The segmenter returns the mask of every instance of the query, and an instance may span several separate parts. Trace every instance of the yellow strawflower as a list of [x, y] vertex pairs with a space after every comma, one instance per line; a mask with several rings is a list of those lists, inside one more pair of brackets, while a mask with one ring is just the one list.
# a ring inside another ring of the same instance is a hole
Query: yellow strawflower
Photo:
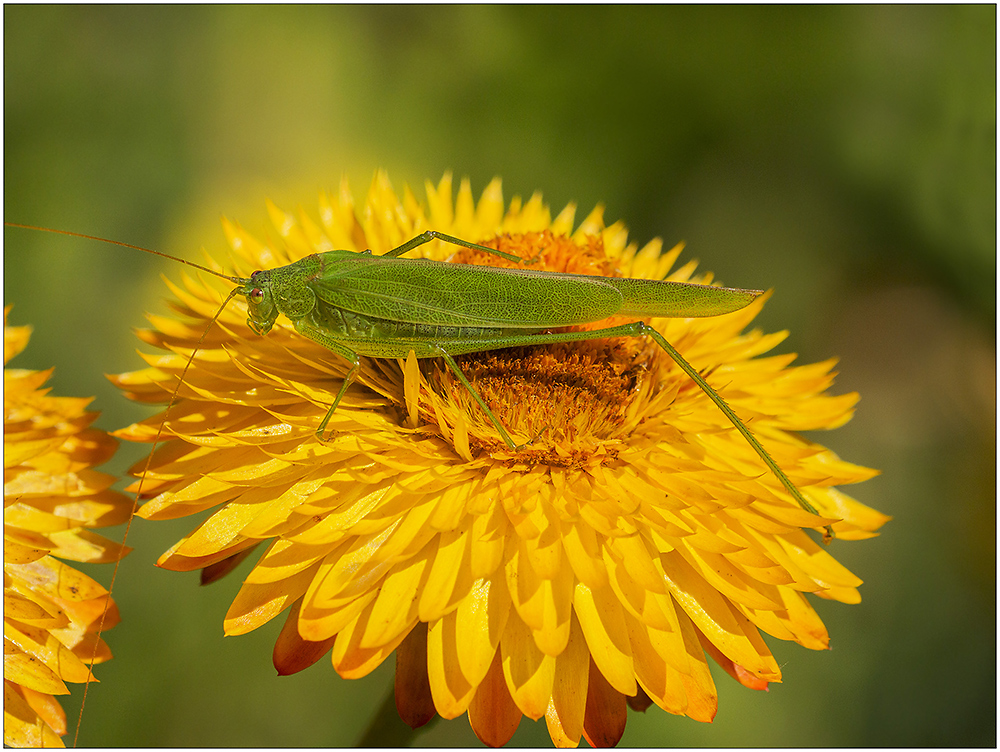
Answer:
[[[88, 427], [98, 414], [84, 411], [90, 399], [54, 397], [43, 386], [52, 372], [4, 368], [4, 745], [14, 747], [63, 746], [60, 736], [67, 732], [65, 713], [55, 696], [69, 693], [66, 682], [87, 682], [90, 664], [110, 660], [111, 651], [97, 633], [119, 623], [118, 611], [106, 588], [64, 562], [114, 562], [129, 550], [92, 532], [96, 528], [124, 523], [134, 510], [134, 501], [109, 489], [115, 478], [90, 469], [109, 460], [118, 443], [102, 431]], [[4, 364], [27, 347], [31, 327], [7, 327], [8, 306], [4, 312]]]
[[[833, 361], [792, 368], [793, 355], [762, 357], [785, 336], [744, 330], [764, 304], [763, 298], [737, 313], [705, 319], [654, 319], [650, 322], [714, 385], [823, 516], [805, 513], [705, 394], [653, 342], [615, 339], [487, 352], [458, 358], [462, 369], [513, 437], [537, 439], [521, 451], [509, 450], [468, 392], [439, 360], [362, 360], [361, 373], [330, 420], [326, 444], [313, 436], [349, 368], [341, 357], [298, 335], [283, 318], [267, 336], [258, 338], [246, 325], [246, 305], [240, 297], [229, 304], [198, 350], [163, 427], [163, 439], [142, 485], [145, 519], [169, 519], [214, 509], [212, 515], [160, 558], [160, 567], [218, 578], [260, 545], [259, 557], [224, 620], [227, 635], [247, 633], [283, 613], [285, 622], [272, 656], [279, 673], [295, 673], [327, 655], [342, 678], [361, 678], [396, 652], [396, 706], [410, 726], [466, 714], [478, 737], [491, 746], [508, 742], [522, 716], [544, 720], [558, 746], [615, 744], [622, 735], [629, 703], [711, 721], [718, 705], [708, 657], [747, 687], [762, 689], [782, 675], [760, 632], [814, 649], [827, 648], [828, 634], [804, 594], [857, 604], [861, 580], [838, 563], [806, 528], [821, 530], [828, 519], [840, 541], [869, 537], [888, 519], [835, 488], [870, 478], [876, 472], [846, 462], [796, 432], [837, 427], [849, 420], [858, 395], [828, 396]], [[553, 218], [539, 196], [505, 205], [496, 179], [476, 203], [466, 181], [453, 200], [450, 176], [427, 188], [426, 205], [407, 191], [399, 198], [381, 172], [358, 207], [345, 183], [336, 197], [320, 196], [319, 222], [269, 207], [276, 234], [262, 243], [234, 224], [223, 223], [233, 254], [217, 268], [243, 276], [330, 249], [387, 251], [429, 228], [538, 260], [532, 269], [710, 283], [691, 263], [672, 270], [681, 247], [664, 254], [657, 240], [637, 250], [620, 224], [605, 226], [598, 207], [576, 227], [572, 205]], [[148, 368], [116, 379], [134, 400], [166, 403], [187, 360], [231, 285], [201, 274], [172, 287], [185, 318], [154, 317], [142, 340], [168, 353], [147, 356]], [[503, 265], [497, 258], [433, 241], [407, 256]], [[163, 414], [118, 432], [129, 440], [152, 442]]]

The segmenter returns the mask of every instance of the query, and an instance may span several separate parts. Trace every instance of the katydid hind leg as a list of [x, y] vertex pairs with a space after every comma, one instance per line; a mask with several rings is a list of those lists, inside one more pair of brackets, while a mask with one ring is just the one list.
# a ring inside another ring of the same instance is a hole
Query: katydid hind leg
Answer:
[[[791, 481], [735, 412], [707, 382], [659, 332], [644, 322], [633, 322], [627, 324], [595, 330], [505, 336], [478, 342], [480, 351], [510, 347], [565, 343], [575, 341], [620, 337], [651, 337], [684, 372], [696, 383], [724, 414], [750, 445], [782, 485], [805, 511], [820, 516], [817, 510]], [[468, 382], [454, 361], [450, 360], [449, 365], [499, 430], [509, 446], [516, 447], [495, 416]], [[439, 353], [448, 361], [452, 357], [439, 346]], [[824, 539], [829, 540], [832, 536], [832, 530], [827, 526]]]
[[[727, 403], [660, 333], [648, 325], [638, 322], [643, 329], [643, 333], [651, 337], [674, 361], [707, 395], [726, 416], [765, 463], [774, 475], [805, 511], [821, 517], [817, 509], [809, 502], [755, 437]], [[832, 537], [832, 531], [828, 525], [824, 538]]]

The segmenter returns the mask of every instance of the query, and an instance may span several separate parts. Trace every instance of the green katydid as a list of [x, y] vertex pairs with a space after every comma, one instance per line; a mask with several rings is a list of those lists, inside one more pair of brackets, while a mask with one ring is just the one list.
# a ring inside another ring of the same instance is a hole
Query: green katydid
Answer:
[[457, 364], [452, 356], [505, 348], [619, 337], [651, 337], [719, 408], [803, 509], [819, 514], [720, 395], [656, 329], [641, 321], [587, 331], [553, 332], [547, 330], [602, 321], [610, 317], [711, 317], [743, 309], [762, 291], [658, 280], [606, 277], [400, 258], [403, 254], [435, 239], [522, 263], [522, 258], [434, 231], [426, 231], [382, 255], [341, 250], [317, 253], [282, 267], [254, 272], [249, 278], [235, 277], [150, 249], [73, 232], [9, 223], [4, 224], [108, 242], [174, 259], [237, 284], [219, 310], [239, 293], [247, 299], [249, 327], [260, 336], [269, 333], [280, 314], [287, 316], [298, 333], [346, 359], [351, 366], [315, 435], [321, 440], [327, 424], [360, 369], [359, 357], [406, 358], [412, 351], [416, 358], [441, 357], [512, 450], [526, 446], [516, 444]]

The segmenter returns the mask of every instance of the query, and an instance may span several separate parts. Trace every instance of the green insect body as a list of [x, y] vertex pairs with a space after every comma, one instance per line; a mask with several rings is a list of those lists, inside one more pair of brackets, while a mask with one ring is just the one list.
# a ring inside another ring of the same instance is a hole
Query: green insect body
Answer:
[[658, 331], [641, 321], [601, 329], [572, 332], [547, 332], [556, 328], [592, 323], [612, 317], [710, 317], [740, 310], [760, 295], [761, 291], [645, 279], [616, 278], [448, 263], [422, 259], [401, 259], [397, 257], [435, 238], [517, 261], [521, 258], [435, 232], [426, 232], [382, 256], [346, 251], [321, 252], [280, 268], [255, 272], [239, 291], [247, 298], [249, 327], [261, 335], [268, 333], [281, 313], [292, 322], [297, 332], [345, 358], [351, 365], [338, 394], [316, 432], [319, 438], [360, 367], [358, 356], [405, 358], [412, 351], [417, 358], [441, 357], [491, 421], [509, 448], [520, 449], [462, 372], [452, 356], [518, 346], [551, 344], [615, 337], [651, 337], [716, 404], [803, 508], [818, 514], [724, 400]]
[[[527, 444], [516, 444], [457, 364], [453, 356], [519, 346], [552, 344], [616, 337], [651, 337], [721, 410], [803, 509], [819, 514], [725, 401], [659, 332], [642, 321], [588, 331], [553, 332], [548, 330], [600, 321], [612, 317], [710, 317], [740, 310], [760, 295], [760, 291], [656, 280], [606, 277], [398, 258], [433, 238], [521, 263], [520, 257], [429, 230], [381, 256], [342, 250], [317, 253], [282, 267], [254, 272], [249, 278], [232, 277], [162, 253], [116, 241], [106, 241], [177, 260], [238, 284], [218, 312], [238, 293], [246, 297], [249, 327], [260, 336], [269, 333], [280, 314], [288, 318], [298, 333], [346, 359], [351, 365], [336, 397], [315, 433], [320, 441], [330, 419], [360, 369], [359, 357], [404, 358], [412, 351], [417, 358], [441, 357], [511, 448], [518, 451]], [[13, 225], [99, 240], [105, 239], [59, 230]]]
[[[281, 313], [292, 322], [297, 332], [347, 359], [353, 365], [318, 432], [319, 436], [359, 368], [358, 355], [383, 358], [404, 358], [412, 351], [417, 358], [443, 357], [462, 382], [467, 383], [451, 356], [531, 344], [545, 344], [619, 336], [640, 336], [655, 331], [641, 322], [593, 331], [546, 334], [551, 329], [596, 322], [614, 316], [711, 316], [738, 310], [751, 302], [760, 292], [672, 282], [616, 278], [448, 263], [424, 259], [401, 259], [396, 256], [435, 237], [513, 259], [517, 257], [436, 233], [426, 233], [383, 256], [339, 250], [315, 254], [280, 268], [255, 272], [240, 289], [248, 304], [248, 326], [261, 336], [268, 333]], [[520, 448], [481, 400], [475, 389], [468, 387], [510, 448]]]

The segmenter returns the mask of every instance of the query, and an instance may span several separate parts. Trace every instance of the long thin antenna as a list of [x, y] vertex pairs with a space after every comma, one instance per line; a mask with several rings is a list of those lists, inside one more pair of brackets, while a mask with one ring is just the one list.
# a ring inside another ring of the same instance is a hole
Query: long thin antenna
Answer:
[[36, 226], [4, 221], [5, 226], [64, 235], [103, 242], [141, 251], [169, 259], [198, 269], [223, 279], [240, 284], [246, 284], [249, 280], [242, 278], [229, 276], [199, 264], [175, 257], [162, 252], [128, 243], [71, 231]]
[[[135, 493], [136, 505], [140, 503], [142, 487], [148, 473], [156, 447], [160, 442], [165, 424], [171, 407], [175, 404], [180, 388], [196, 354], [200, 349], [208, 333], [230, 301], [237, 294], [241, 292], [241, 287], [236, 287], [230, 292], [209, 323], [196, 344], [184, 367], [168, 402], [150, 450], [147, 456]], [[181, 259], [162, 252], [128, 243], [76, 232], [4, 221], [5, 226], [63, 235], [97, 241], [137, 250], [172, 260], [197, 269], [239, 285], [245, 285], [250, 281], [243, 278], [226, 275], [199, 264]], [[93, 673], [93, 669], [121, 560], [120, 557], [115, 563], [108, 589], [108, 601], [99, 622], [82, 698], [73, 741], [73, 747], [77, 746], [82, 720], [83, 713]], [[122, 545], [124, 547], [135, 515], [134, 511], [129, 517], [123, 536]]]
[[[180, 375], [167, 405], [148, 454], [135, 492], [136, 504], [140, 503], [143, 483], [150, 468], [157, 444], [160, 442], [169, 411], [176, 401], [179, 390], [196, 354], [210, 330], [233, 297], [240, 292], [240, 288], [234, 288], [229, 294], [214, 315], [193, 349]], [[120, 557], [115, 563], [108, 589], [108, 603], [101, 615], [91, 661], [88, 667], [88, 676], [85, 685], [73, 742], [75, 749], [82, 724], [82, 718], [91, 679], [93, 675], [93, 668], [106, 616], [110, 606], [110, 600], [121, 561]], [[135, 513], [130, 516], [123, 535], [122, 545], [125, 545]]]

